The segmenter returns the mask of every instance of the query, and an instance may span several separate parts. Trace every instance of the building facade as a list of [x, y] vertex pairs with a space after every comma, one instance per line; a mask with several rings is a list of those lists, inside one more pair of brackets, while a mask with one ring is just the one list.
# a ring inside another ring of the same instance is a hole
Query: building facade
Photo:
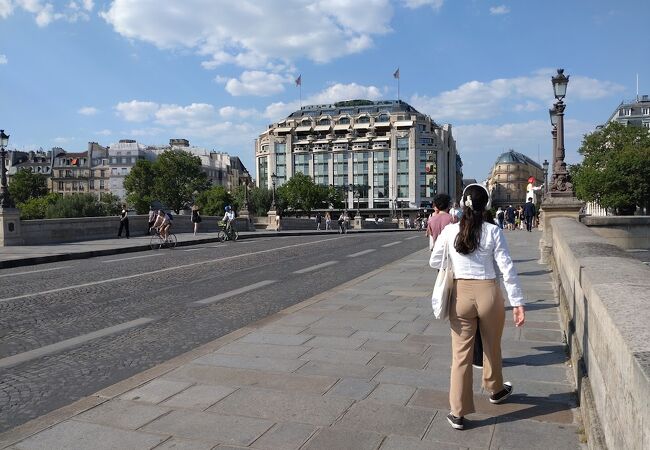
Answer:
[[513, 150], [509, 150], [498, 157], [488, 178], [487, 183], [488, 192], [491, 192], [492, 204], [493, 208], [502, 207], [507, 207], [510, 203], [514, 206], [521, 205], [527, 202], [526, 196], [529, 177], [533, 176], [536, 180], [535, 187], [544, 183], [544, 171], [540, 164], [539, 164], [527, 156]]
[[112, 144], [108, 147], [108, 154], [110, 171], [109, 180], [109, 191], [123, 200], [126, 198], [126, 192], [124, 188], [124, 179], [139, 159], [154, 160], [154, 153], [147, 150], [147, 146], [139, 143], [131, 139], [123, 139], [116, 143]]
[[272, 124], [255, 141], [256, 181], [258, 186], [272, 187], [271, 175], [275, 174], [279, 186], [299, 172], [309, 176], [319, 185], [331, 185], [347, 192], [347, 201], [350, 208], [357, 204], [359, 208], [429, 207], [436, 193], [445, 192], [456, 198], [458, 171], [463, 165], [457, 157], [456, 145], [450, 124], [441, 126], [403, 101], [369, 101], [361, 100], [333, 104], [304, 106], [280, 122]]
[[28, 170], [34, 173], [45, 175], [47, 182], [47, 186], [51, 191], [51, 180], [53, 160], [52, 155], [52, 151], [44, 151], [41, 149], [36, 151], [23, 152], [19, 151], [12, 151], [8, 152], [7, 165], [7, 175], [9, 184], [14, 174], [21, 170]]
[[608, 122], [617, 122], [627, 126], [644, 127], [650, 131], [650, 97], [647, 95], [642, 95], [631, 101], [623, 101], [612, 114], [608, 120]]
[[52, 171], [52, 186], [51, 191], [62, 195], [67, 195], [79, 193], [88, 193], [91, 174], [91, 165], [88, 151], [84, 152], [67, 153], [61, 149], [55, 149], [54, 161]]

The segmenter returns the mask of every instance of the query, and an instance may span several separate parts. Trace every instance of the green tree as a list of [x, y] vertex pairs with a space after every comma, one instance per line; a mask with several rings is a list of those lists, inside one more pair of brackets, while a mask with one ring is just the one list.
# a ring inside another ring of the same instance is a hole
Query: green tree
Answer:
[[18, 171], [12, 178], [8, 188], [11, 196], [17, 204], [26, 202], [31, 199], [45, 196], [48, 192], [46, 175], [31, 172], [32, 170], [24, 169]]
[[629, 127], [613, 122], [602, 129], [585, 136], [578, 152], [584, 156], [583, 162], [570, 168], [576, 193], [581, 200], [598, 202], [602, 207], [616, 209], [618, 213], [632, 213], [636, 206], [648, 207], [650, 196], [650, 135], [647, 129], [638, 127]]
[[77, 194], [65, 196], [58, 196], [55, 203], [47, 206], [45, 218], [62, 218], [85, 217], [98, 217], [106, 215], [107, 208], [95, 195], [88, 193], [83, 194]]
[[55, 193], [50, 193], [41, 197], [34, 197], [22, 203], [16, 203], [20, 211], [20, 216], [22, 220], [42, 219], [46, 217], [47, 210], [49, 206], [54, 205], [61, 196]]
[[153, 164], [149, 161], [145, 160], [138, 160], [124, 180], [124, 187], [127, 193], [126, 199], [129, 205], [133, 206], [138, 214], [146, 214], [152, 201], [155, 199], [153, 194], [154, 184], [156, 177]]
[[[121, 210], [121, 203], [120, 198], [115, 195], [111, 193], [102, 193], [99, 199], [99, 204], [102, 217], [103, 216], [109, 216], [118, 215]], [[148, 213], [148, 206], [146, 211]]]
[[280, 204], [296, 211], [301, 210], [309, 214], [311, 210], [322, 205], [326, 200], [327, 191], [316, 185], [310, 177], [301, 173], [297, 173], [284, 184], [277, 189], [279, 200], [276, 196], [276, 203], [280, 200]]
[[153, 195], [177, 213], [182, 209], [190, 205], [194, 199], [194, 192], [201, 192], [207, 189], [210, 184], [205, 173], [201, 169], [201, 161], [199, 157], [183, 151], [165, 151], [153, 164], [155, 179], [153, 185]]
[[253, 213], [258, 216], [265, 216], [270, 209], [272, 202], [272, 198], [273, 194], [272, 191], [265, 187], [251, 187], [248, 195], [250, 208]]
[[213, 186], [213, 187], [200, 193], [195, 200], [200, 210], [202, 215], [223, 217], [225, 205], [233, 205], [233, 196], [222, 186]]

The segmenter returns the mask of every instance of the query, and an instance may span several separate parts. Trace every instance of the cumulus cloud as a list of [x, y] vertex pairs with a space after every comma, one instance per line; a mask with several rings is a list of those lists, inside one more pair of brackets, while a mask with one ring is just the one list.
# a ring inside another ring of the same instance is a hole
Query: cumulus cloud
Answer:
[[159, 107], [158, 103], [144, 101], [133, 100], [129, 102], [120, 102], [115, 106], [118, 116], [127, 121], [132, 122], [143, 122], [152, 118], [154, 114], [158, 111]]
[[[430, 96], [414, 94], [410, 99], [413, 106], [439, 120], [448, 121], [485, 119], [496, 116], [511, 110], [522, 112], [533, 111], [545, 105], [550, 105], [553, 100], [551, 78], [553, 71], [546, 69], [535, 72], [529, 76], [497, 79], [485, 82], [476, 80], [467, 82], [452, 90], [443, 92], [436, 96]], [[598, 99], [622, 92], [625, 88], [617, 83], [599, 80], [583, 76], [571, 76], [568, 92], [572, 99], [581, 100]]]
[[444, 4], [444, 0], [403, 0], [403, 4], [407, 7], [411, 9], [415, 9], [419, 8], [423, 6], [428, 6], [432, 7], [436, 11], [440, 9]]
[[500, 5], [498, 6], [494, 6], [489, 8], [490, 14], [493, 15], [504, 15], [509, 13], [510, 9], [505, 5]]
[[39, 27], [44, 27], [48, 25], [53, 21], [62, 20], [69, 22], [76, 22], [80, 20], [87, 20], [94, 7], [94, 0], [70, 0], [61, 7], [55, 8], [56, 2], [52, 2], [40, 0], [0, 0], [0, 18], [6, 18], [10, 16], [17, 7], [35, 16], [35, 21]]
[[339, 57], [360, 52], [372, 46], [373, 38], [391, 31], [389, 24], [393, 14], [390, 0], [368, 0], [361, 2], [345, 0], [267, 0], [263, 1], [243, 0], [236, 2], [224, 0], [180, 0], [161, 2], [144, 2], [140, 0], [113, 0], [108, 9], [100, 15], [122, 36], [151, 43], [163, 49], [190, 49], [205, 57], [204, 68], [214, 68], [223, 64], [233, 64], [249, 69], [269, 69], [269, 64], [286, 64], [298, 58], [307, 58], [317, 62], [327, 62]]
[[[383, 98], [383, 93], [381, 89], [375, 86], [366, 86], [355, 83], [336, 83], [331, 85], [322, 91], [309, 96], [303, 100], [303, 104], [322, 104], [333, 103], [344, 100], [359, 99], [377, 100]], [[282, 102], [276, 102], [271, 104], [266, 107], [263, 115], [268, 118], [275, 121], [279, 120], [293, 111], [299, 109], [299, 102], [295, 101], [286, 103]]]
[[238, 108], [234, 106], [225, 106], [219, 109], [219, 115], [223, 118], [246, 118], [254, 116], [259, 115], [259, 113], [256, 109], [252, 109]]
[[230, 78], [225, 83], [225, 88], [227, 92], [234, 96], [250, 95], [257, 96], [267, 96], [277, 94], [284, 91], [284, 85], [293, 81], [291, 77], [263, 71], [244, 71], [239, 78]]
[[8, 59], [5, 54], [0, 54], [0, 65], [8, 64]]
[[91, 116], [95, 115], [100, 112], [97, 108], [90, 106], [85, 106], [81, 108], [77, 111], [77, 113], [82, 115]]

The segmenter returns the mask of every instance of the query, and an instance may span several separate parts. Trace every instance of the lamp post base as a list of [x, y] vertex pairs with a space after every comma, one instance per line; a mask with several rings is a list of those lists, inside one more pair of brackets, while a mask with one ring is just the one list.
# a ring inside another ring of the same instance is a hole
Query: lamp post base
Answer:
[[20, 209], [14, 208], [0, 208], [0, 246], [16, 246], [23, 245], [23, 240], [21, 234]]
[[549, 264], [552, 258], [553, 236], [553, 232], [551, 223], [552, 219], [559, 217], [569, 217], [578, 220], [580, 212], [585, 203], [575, 197], [557, 196], [553, 196], [547, 195], [544, 199], [541, 205], [542, 237], [539, 244], [540, 252], [540, 263], [545, 264]]

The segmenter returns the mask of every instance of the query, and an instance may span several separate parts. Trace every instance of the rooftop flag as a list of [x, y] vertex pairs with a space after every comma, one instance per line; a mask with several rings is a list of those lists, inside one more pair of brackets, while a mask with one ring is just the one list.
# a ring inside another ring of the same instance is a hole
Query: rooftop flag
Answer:
[[296, 86], [301, 86], [302, 81], [301, 79], [301, 75], [299, 75], [298, 78], [296, 78], [295, 82]]
[[397, 70], [394, 72], [393, 77], [397, 79], [401, 78], [400, 77], [400, 70], [398, 67]]

